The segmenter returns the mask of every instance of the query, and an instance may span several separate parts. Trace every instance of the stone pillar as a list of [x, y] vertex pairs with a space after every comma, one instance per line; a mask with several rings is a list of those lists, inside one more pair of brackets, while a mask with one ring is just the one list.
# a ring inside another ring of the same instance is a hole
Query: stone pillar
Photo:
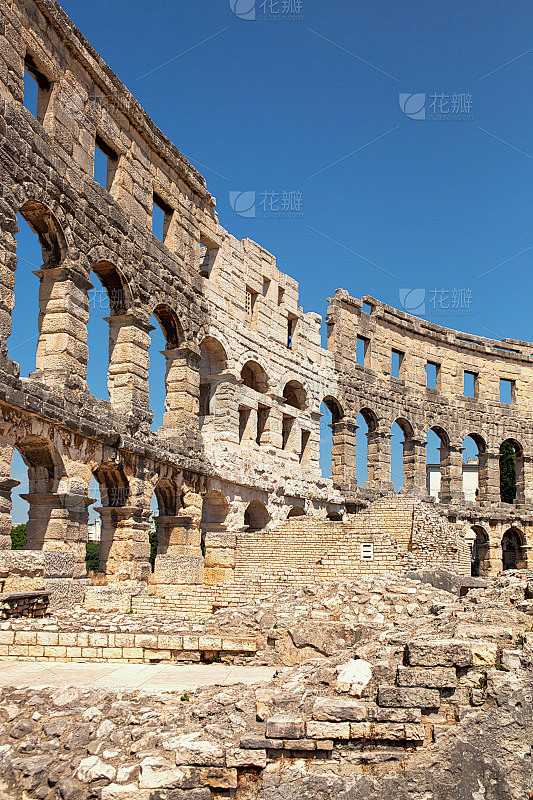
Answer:
[[158, 430], [164, 434], [166, 429], [185, 427], [194, 430], [198, 429], [200, 383], [199, 368], [200, 350], [187, 343], [183, 343], [179, 347], [167, 349], [162, 352], [166, 359], [166, 393], [165, 412], [163, 420], [163, 427]]
[[403, 442], [404, 489], [411, 494], [427, 494], [426, 465], [426, 450], [427, 442], [413, 438], [407, 439]]
[[93, 285], [76, 271], [73, 265], [65, 263], [60, 266], [40, 269], [34, 272], [40, 279], [39, 296], [39, 317], [38, 321], [39, 335], [36, 358], [36, 370], [31, 376], [53, 386], [66, 386], [86, 389], [88, 353], [87, 338], [87, 325], [89, 318], [89, 306], [87, 291]]
[[201, 531], [200, 524], [202, 512], [203, 500], [201, 495], [194, 487], [185, 485], [182, 497], [183, 507], [182, 511], [174, 518], [175, 522], [171, 532], [167, 527], [167, 532], [173, 539], [171, 543], [171, 552], [159, 553], [156, 557], [152, 582], [161, 585], [197, 585], [203, 583], [204, 575], [204, 560], [201, 549]]
[[480, 502], [493, 506], [497, 506], [500, 502], [500, 484], [499, 461], [499, 452], [492, 452], [488, 451], [479, 455], [479, 474], [478, 472], [479, 498]]
[[20, 484], [20, 481], [15, 480], [8, 476], [0, 477], [0, 550], [11, 550], [11, 538], [10, 534], [12, 526], [12, 522], [11, 513], [12, 507], [11, 490]]
[[225, 524], [209, 524], [209, 528], [205, 534], [205, 560], [204, 581], [206, 585], [229, 584], [234, 583], [235, 567], [236, 533], [228, 532]]
[[332, 477], [336, 485], [339, 485], [348, 490], [357, 488], [356, 467], [356, 434], [358, 427], [355, 421], [345, 418], [337, 422], [333, 422], [330, 426], [332, 433], [332, 448], [331, 455]]
[[95, 509], [100, 513], [102, 520], [100, 551], [100, 571], [105, 573], [110, 581], [147, 581], [150, 573], [150, 565], [149, 561], [150, 553], [149, 533], [150, 525], [148, 518], [149, 512], [134, 506], [111, 507], [107, 506]]
[[515, 458], [516, 468], [516, 478], [517, 492], [516, 503], [530, 508], [533, 504], [533, 460], [531, 456], [524, 455], [519, 458]]
[[390, 479], [391, 467], [391, 436], [390, 432], [384, 432], [375, 431], [367, 433], [368, 444], [367, 455], [368, 472], [367, 487], [384, 491], [392, 491], [394, 487]]
[[94, 501], [86, 495], [71, 493], [34, 492], [20, 496], [29, 503], [26, 550], [37, 550], [73, 553], [75, 558], [74, 577], [83, 577], [86, 573], [85, 561], [86, 555], [86, 545], [88, 538], [88, 507]]
[[462, 469], [463, 464], [462, 457], [463, 449], [462, 445], [442, 445], [440, 449], [441, 457], [441, 489], [439, 493], [440, 502], [461, 501], [464, 499]]
[[194, 524], [190, 516], [180, 515], [168, 516], [160, 515], [153, 520], [157, 523], [158, 545], [158, 555], [164, 554], [181, 555], [187, 554], [198, 555], [201, 545], [201, 533], [198, 525]]
[[154, 327], [140, 320], [130, 313], [125, 313], [105, 318], [109, 325], [109, 355], [108, 388], [111, 405], [118, 411], [147, 417], [151, 416], [149, 405], [149, 390], [148, 386], [150, 334]]

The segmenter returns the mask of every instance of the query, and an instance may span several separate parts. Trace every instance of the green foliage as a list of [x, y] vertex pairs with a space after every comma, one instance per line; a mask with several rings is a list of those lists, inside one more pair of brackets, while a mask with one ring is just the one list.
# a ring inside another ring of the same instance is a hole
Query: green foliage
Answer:
[[513, 503], [516, 497], [516, 478], [515, 451], [511, 443], [507, 441], [500, 446], [500, 492], [502, 501], [508, 503]]
[[190, 702], [190, 698], [188, 694], [186, 692], [182, 694], [180, 698], [180, 701], [185, 702]]
[[97, 574], [99, 571], [100, 543], [91, 541], [86, 543], [86, 565], [87, 571], [93, 571]]
[[21, 550], [25, 547], [27, 540], [26, 527], [26, 523], [20, 524], [11, 528], [11, 550]]

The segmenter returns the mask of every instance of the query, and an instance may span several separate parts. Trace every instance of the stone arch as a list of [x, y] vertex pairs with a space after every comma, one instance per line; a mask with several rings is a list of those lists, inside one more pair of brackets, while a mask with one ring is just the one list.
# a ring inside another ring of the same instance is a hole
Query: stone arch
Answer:
[[178, 347], [184, 340], [184, 334], [182, 326], [175, 311], [168, 304], [159, 304], [153, 309], [153, 314], [160, 326], [166, 341], [167, 349], [173, 349]]
[[[502, 502], [513, 503], [523, 503], [525, 499], [524, 449], [521, 443], [516, 439], [512, 437], [508, 437], [501, 444], [499, 449], [500, 455], [499, 461], [500, 481], [500, 498]], [[513, 453], [507, 452], [505, 448], [506, 444], [512, 449]]]
[[209, 490], [203, 497], [201, 522], [203, 527], [210, 528], [214, 526], [219, 527], [225, 523], [229, 509], [229, 504], [227, 499], [222, 492], [215, 490]]
[[241, 369], [241, 376], [244, 386], [263, 394], [268, 393], [268, 379], [267, 374], [263, 367], [256, 361], [248, 360]]
[[249, 531], [258, 531], [264, 529], [270, 520], [270, 516], [266, 507], [265, 504], [257, 500], [253, 500], [247, 507], [244, 514], [244, 523]]
[[510, 527], [504, 534], [501, 541], [502, 555], [502, 570], [519, 569], [525, 566], [524, 560], [523, 547], [524, 542], [522, 533], [518, 528]]
[[[416, 467], [415, 458], [416, 454], [413, 446], [414, 434], [414, 429], [410, 422], [403, 416], [399, 416], [392, 422], [391, 429], [391, 448], [390, 471], [390, 477], [396, 488], [398, 488], [401, 478], [401, 488], [411, 488], [415, 486], [416, 479], [415, 472]], [[395, 469], [396, 443], [401, 449], [401, 468], [402, 472], [401, 476], [395, 474]], [[403, 437], [403, 441], [399, 441], [400, 437], [395, 435], [399, 433]], [[393, 430], [397, 425], [397, 431]]]
[[306, 515], [305, 509], [303, 507], [299, 506], [291, 506], [287, 515], [287, 519], [304, 516]]
[[[462, 459], [462, 488], [465, 501], [470, 502], [474, 502], [478, 501], [481, 494], [485, 491], [486, 481], [486, 476], [487, 448], [486, 441], [483, 436], [476, 432], [468, 432], [464, 437], [462, 441], [463, 450]], [[468, 448], [472, 449], [471, 444], [469, 446], [468, 439], [475, 445], [477, 452], [469, 455]]]
[[227, 372], [228, 366], [228, 362], [227, 353], [223, 345], [215, 338], [211, 336], [206, 336], [201, 343], [200, 350], [201, 355], [199, 364], [200, 384], [199, 412], [201, 417], [209, 416], [212, 412], [212, 402], [219, 380], [219, 376]]
[[282, 396], [285, 403], [297, 409], [302, 411], [307, 409], [307, 394], [301, 382], [293, 378], [284, 385]]
[[489, 548], [490, 540], [489, 534], [483, 526], [477, 525], [471, 525], [472, 530], [475, 534], [475, 539], [472, 548], [472, 558], [471, 575], [475, 577], [489, 575], [491, 570], [490, 559], [490, 552]]
[[363, 418], [368, 427], [368, 433], [373, 433], [377, 431], [379, 426], [379, 420], [377, 414], [370, 408], [365, 406], [359, 410], [359, 413]]
[[[431, 452], [431, 447], [426, 447], [426, 490], [429, 495], [434, 497], [437, 501], [449, 499], [451, 490], [450, 458], [451, 446], [451, 439], [446, 429], [437, 423], [430, 427], [426, 435], [426, 445], [431, 445], [432, 433], [439, 443], [438, 463], [434, 463]], [[459, 484], [456, 475], [455, 485], [459, 486], [462, 494], [462, 466], [459, 462]], [[457, 454], [459, 459], [461, 458], [462, 446], [457, 448]]]
[[104, 259], [94, 263], [91, 268], [98, 278], [106, 291], [109, 299], [110, 312], [112, 316], [124, 313], [130, 308], [132, 300], [129, 283], [118, 267], [110, 261]]
[[[321, 468], [323, 477], [342, 478], [349, 479], [348, 471], [351, 477], [355, 479], [355, 427], [346, 425], [343, 421], [344, 411], [339, 401], [331, 395], [326, 395], [320, 406], [320, 412], [322, 416], [320, 423], [320, 456]], [[331, 420], [328, 425], [327, 418], [328, 412], [331, 416]]]
[[59, 266], [67, 255], [68, 249], [65, 234], [55, 214], [42, 201], [35, 199], [27, 199], [20, 207], [19, 212], [39, 239], [43, 256], [43, 266], [47, 268]]

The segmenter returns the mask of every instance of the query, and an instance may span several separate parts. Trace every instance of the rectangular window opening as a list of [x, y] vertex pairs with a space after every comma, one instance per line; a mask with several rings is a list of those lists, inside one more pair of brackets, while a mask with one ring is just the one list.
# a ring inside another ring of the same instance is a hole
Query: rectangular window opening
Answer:
[[280, 287], [278, 287], [278, 305], [280, 305], [283, 303], [285, 291], [284, 288]]
[[256, 304], [258, 293], [254, 291], [248, 286], [246, 286], [245, 299], [245, 313], [248, 320], [249, 321], [253, 320], [254, 316], [255, 316]]
[[515, 381], [510, 379], [500, 379], [500, 403], [509, 404], [509, 405], [513, 403], [515, 398]]
[[271, 282], [268, 278], [264, 277], [263, 276], [262, 291], [262, 296], [266, 298], [268, 295], [271, 283]]
[[464, 384], [463, 395], [464, 397], [477, 398], [478, 392], [478, 374], [470, 371], [464, 371]]
[[402, 369], [404, 357], [405, 354], [401, 351], [393, 349], [391, 352], [391, 376], [400, 379], [402, 376]]
[[302, 430], [301, 433], [300, 463], [304, 465], [308, 464], [309, 458], [309, 449], [310, 437], [311, 433], [307, 430]]
[[373, 310], [373, 306], [367, 302], [363, 302], [362, 307], [361, 309], [363, 313], [370, 314], [371, 314]]
[[282, 421], [282, 449], [287, 449], [294, 421], [294, 417], [284, 415]]
[[250, 417], [251, 409], [244, 407], [239, 407], [239, 443], [241, 443], [245, 437], [249, 419]]
[[118, 163], [118, 156], [116, 152], [97, 134], [95, 138], [94, 165], [94, 171], [93, 176], [95, 181], [108, 191], [110, 190], [116, 171]]
[[269, 407], [259, 405], [258, 409], [257, 418], [257, 431], [256, 442], [260, 445], [265, 443], [265, 435], [267, 428], [267, 424], [270, 411]]
[[201, 235], [200, 243], [199, 274], [206, 279], [210, 277], [219, 250], [218, 246], [213, 243]]
[[33, 58], [30, 54], [26, 54], [24, 65], [23, 103], [25, 107], [39, 122], [43, 123], [51, 93], [52, 83], [38, 68]]
[[372, 561], [374, 557], [373, 548], [373, 543], [361, 543], [360, 547], [361, 553], [361, 560], [368, 561]]
[[287, 347], [292, 350], [296, 349], [295, 348], [296, 340], [296, 330], [298, 318], [294, 315], [289, 313], [287, 323]]
[[200, 408], [199, 412], [200, 416], [208, 416], [211, 412], [210, 408], [211, 396], [211, 384], [200, 384], [200, 391], [199, 404]]
[[165, 242], [172, 216], [173, 210], [159, 195], [154, 192], [153, 197], [152, 222], [152, 234], [162, 242]]
[[438, 389], [439, 374], [440, 370], [440, 365], [433, 362], [428, 361], [425, 366], [426, 376], [426, 384], [427, 388], [434, 389]]
[[356, 343], [356, 364], [363, 366], [368, 366], [368, 356], [370, 340], [364, 337], [357, 336]]

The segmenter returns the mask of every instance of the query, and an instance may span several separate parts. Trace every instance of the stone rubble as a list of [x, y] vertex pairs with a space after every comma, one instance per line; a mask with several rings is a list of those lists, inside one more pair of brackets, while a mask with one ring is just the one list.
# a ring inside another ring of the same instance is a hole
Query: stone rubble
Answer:
[[[241, 629], [258, 633], [267, 620], [271, 631], [290, 631], [312, 620], [328, 650], [284, 666], [288, 649], [273, 645], [269, 655], [278, 658], [279, 669], [272, 681], [253, 686], [205, 687], [189, 692], [82, 689], [34, 689], [10, 687], [0, 690], [0, 797], [4, 800], [138, 800], [215, 800], [226, 796], [242, 800], [314, 800], [374, 798], [520, 800], [528, 797], [533, 783], [531, 756], [533, 725], [531, 691], [533, 672], [533, 620], [523, 609], [531, 585], [524, 574], [508, 573], [461, 598], [406, 579], [375, 580], [363, 585], [331, 584], [312, 591], [308, 587], [239, 611]], [[362, 631], [356, 641], [338, 638], [338, 627], [356, 620]], [[235, 610], [215, 613], [208, 624], [236, 623]], [[370, 615], [366, 622], [359, 622], [360, 606], [385, 617], [379, 626]]]

